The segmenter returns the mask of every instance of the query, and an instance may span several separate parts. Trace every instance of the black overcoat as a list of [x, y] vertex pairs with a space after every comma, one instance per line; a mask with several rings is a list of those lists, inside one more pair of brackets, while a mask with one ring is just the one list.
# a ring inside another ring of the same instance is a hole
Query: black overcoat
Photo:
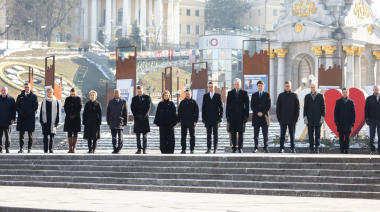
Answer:
[[[80, 114], [82, 107], [82, 101], [80, 97], [76, 96], [77, 97], [71, 97], [71, 96], [66, 98], [64, 106], [64, 110], [66, 114], [64, 126], [64, 131], [67, 132], [71, 131], [72, 132], [80, 132], [81, 130], [81, 119]], [[70, 116], [73, 115], [75, 116], [74, 120], [72, 120], [71, 121]]]
[[307, 126], [321, 126], [320, 119], [321, 121], [321, 117], [325, 117], [325, 100], [323, 95], [319, 93], [316, 96], [314, 100], [313, 99], [310, 93], [305, 96], [304, 103], [304, 109], [303, 113], [304, 117], [307, 117], [308, 122]]
[[149, 114], [151, 106], [151, 100], [150, 96], [143, 94], [141, 97], [141, 101], [140, 103], [139, 96], [136, 96], [132, 98], [131, 106], [131, 110], [134, 116], [134, 133], [145, 133], [150, 132]]
[[280, 125], [295, 125], [297, 124], [300, 113], [300, 106], [299, 99], [297, 94], [290, 91], [289, 92], [285, 91], [282, 93], [280, 93], [277, 100], [276, 111], [277, 118]]
[[[264, 91], [263, 90], [262, 95], [260, 99], [259, 92], [255, 92], [251, 97], [251, 108], [253, 113], [252, 116], [252, 126], [269, 126], [270, 119], [270, 115], [269, 113], [271, 106], [271, 98], [269, 93]], [[256, 114], [260, 112], [264, 114], [260, 117]]]
[[181, 124], [181, 126], [194, 126], [194, 123], [197, 123], [199, 119], [199, 108], [198, 104], [194, 99], [190, 98], [191, 99], [185, 99], [181, 101], [179, 106], [178, 113], [178, 122], [182, 123]]
[[368, 96], [365, 103], [365, 119], [372, 120], [380, 120], [380, 98], [378, 102], [377, 100], [377, 96], [374, 95]]
[[120, 99], [118, 103], [115, 98], [110, 100], [107, 107], [106, 119], [108, 126], [109, 124], [110, 129], [125, 129], [123, 128], [127, 125], [128, 119], [128, 105], [126, 100], [121, 98]]
[[248, 92], [244, 90], [241, 89], [239, 92], [238, 98], [236, 98], [236, 89], [234, 89], [228, 92], [226, 107], [226, 116], [230, 123], [230, 126], [229, 131], [232, 132], [244, 132], [245, 130], [245, 124], [244, 120], [248, 120], [249, 116], [249, 101]]
[[168, 100], [164, 100], [166, 101], [161, 101], [158, 105], [155, 116], [154, 123], [155, 124], [158, 126], [174, 126], [178, 123], [177, 122], [176, 108], [173, 102]]
[[334, 120], [337, 125], [337, 131], [340, 132], [352, 132], [352, 129], [351, 124], [354, 124], [356, 120], [356, 116], [355, 107], [354, 101], [350, 99], [349, 98], [345, 104], [343, 98], [339, 98], [336, 102], [334, 113]]
[[[22, 91], [20, 95], [18, 95], [16, 103], [16, 110], [18, 114], [16, 131], [34, 131], [35, 129], [36, 116], [36, 112], [38, 108], [38, 99], [37, 95], [32, 92], [31, 90], [27, 97], [26, 95], [25, 97], [25, 91]], [[23, 118], [23, 114], [26, 114], [27, 118]]]
[[102, 119], [101, 108], [101, 104], [97, 101], [91, 102], [93, 101], [90, 101], [85, 104], [83, 115], [84, 135], [84, 139], [99, 139], [101, 138], [100, 133], [100, 127]]
[[0, 98], [0, 127], [4, 128], [8, 128], [11, 127], [11, 120], [13, 120], [15, 121], [16, 116], [16, 112], [15, 99], [7, 94], [5, 98], [4, 99], [1, 95]]
[[222, 96], [218, 93], [214, 92], [213, 98], [211, 100], [210, 93], [208, 93], [204, 94], [203, 98], [202, 109], [202, 120], [205, 124], [206, 127], [214, 127], [218, 125], [218, 124], [222, 122], [223, 114], [224, 113], [223, 108]]

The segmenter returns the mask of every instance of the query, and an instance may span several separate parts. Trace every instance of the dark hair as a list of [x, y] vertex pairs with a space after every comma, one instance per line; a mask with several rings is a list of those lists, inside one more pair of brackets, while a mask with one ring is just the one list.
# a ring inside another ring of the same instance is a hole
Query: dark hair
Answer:
[[137, 86], [136, 88], [140, 90], [141, 90], [141, 86]]
[[285, 84], [287, 84], [291, 85], [291, 81], [286, 81]]
[[76, 88], [72, 88], [70, 92], [76, 92]]
[[265, 83], [261, 80], [260, 79], [257, 83], [258, 86], [260, 84], [265, 85]]
[[346, 87], [345, 87], [341, 89], [343, 90], [341, 91], [347, 90], [348, 91], [350, 90]]
[[208, 84], [215, 84], [211, 81], [209, 81]]

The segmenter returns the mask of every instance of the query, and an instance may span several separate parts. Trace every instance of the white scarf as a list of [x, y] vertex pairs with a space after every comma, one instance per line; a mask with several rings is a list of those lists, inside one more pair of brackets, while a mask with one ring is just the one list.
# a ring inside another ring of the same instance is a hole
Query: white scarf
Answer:
[[56, 133], [56, 127], [54, 127], [55, 122], [57, 114], [57, 106], [58, 102], [55, 96], [53, 94], [52, 98], [49, 98], [48, 96], [43, 100], [42, 115], [42, 119], [43, 123], [45, 123], [47, 122], [46, 107], [46, 101], [48, 101], [52, 103], [52, 107], [51, 112], [52, 112], [51, 117], [52, 117], [51, 122], [51, 133], [54, 134]]

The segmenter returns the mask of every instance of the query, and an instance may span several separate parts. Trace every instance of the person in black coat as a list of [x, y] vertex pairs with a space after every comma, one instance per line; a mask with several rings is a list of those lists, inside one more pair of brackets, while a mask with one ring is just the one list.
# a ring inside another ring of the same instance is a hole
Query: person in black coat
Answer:
[[[304, 99], [304, 109], [303, 114], [304, 122], [308, 127], [308, 133], [310, 148], [309, 153], [319, 153], [320, 138], [321, 132], [321, 126], [324, 122], [325, 112], [325, 103], [324, 96], [317, 92], [317, 83], [311, 83], [310, 85], [311, 93], [307, 94]], [[314, 134], [315, 131], [315, 135]], [[315, 136], [315, 140], [314, 137]]]
[[[146, 155], [147, 141], [147, 133], [150, 132], [149, 115], [150, 110], [151, 106], [151, 100], [150, 96], [143, 94], [143, 89], [141, 86], [137, 86], [137, 96], [133, 97], [132, 99], [131, 106], [131, 110], [134, 116], [134, 133], [136, 133], [137, 145], [137, 150], [136, 154], [141, 154], [141, 148], [144, 155], [145, 153]], [[141, 147], [141, 133], [143, 136], [143, 144]]]
[[[59, 123], [60, 117], [60, 106], [57, 98], [53, 95], [54, 91], [51, 87], [46, 90], [47, 94], [45, 98], [42, 102], [40, 112], [40, 125], [41, 123], [44, 138], [43, 139], [44, 149], [44, 153], [48, 153], [48, 149], [50, 153], [54, 153], [54, 137], [56, 133], [57, 127]], [[50, 141], [48, 141], [48, 136], [50, 136]]]
[[230, 124], [229, 130], [231, 134], [231, 138], [233, 145], [232, 149], [232, 153], [236, 153], [237, 137], [237, 132], [239, 138], [238, 145], [238, 149], [239, 153], [243, 153], [243, 132], [245, 132], [245, 125], [249, 117], [249, 99], [247, 91], [241, 89], [241, 80], [238, 78], [234, 78], [234, 89], [228, 92], [226, 107], [226, 116], [227, 120]]
[[108, 104], [107, 108], [106, 119], [107, 123], [111, 130], [112, 138], [113, 150], [112, 154], [119, 154], [123, 146], [123, 132], [124, 128], [127, 124], [128, 120], [128, 104], [126, 100], [122, 98], [121, 97], [121, 92], [118, 88], [114, 92], [114, 99], [111, 99]]
[[300, 113], [300, 106], [299, 99], [297, 94], [291, 91], [292, 86], [290, 81], [286, 81], [284, 86], [285, 90], [284, 92], [279, 94], [277, 102], [276, 111], [277, 118], [280, 125], [281, 132], [280, 137], [280, 148], [279, 153], [284, 153], [284, 146], [286, 130], [289, 129], [290, 141], [291, 145], [290, 149], [291, 153], [296, 153], [295, 146], [295, 131], [298, 120]]
[[207, 130], [207, 149], [206, 154], [212, 153], [210, 152], [211, 146], [211, 133], [213, 133], [214, 139], [214, 150], [213, 154], [217, 152], [218, 142], [218, 129], [219, 125], [222, 121], [224, 110], [223, 112], [223, 107], [222, 96], [214, 91], [214, 86], [213, 82], [209, 82], [208, 85], [209, 93], [204, 94], [203, 98], [202, 109], [202, 122], [204, 123]]
[[0, 153], [3, 153], [3, 133], [5, 136], [5, 145], [6, 153], [9, 153], [11, 141], [11, 126], [14, 122], [16, 117], [16, 113], [15, 102], [14, 98], [8, 95], [8, 88], [6, 87], [2, 87], [1, 89], [0, 106]]
[[177, 123], [177, 119], [176, 110], [175, 104], [171, 100], [171, 96], [169, 91], [165, 90], [161, 96], [161, 102], [158, 104], [155, 117], [154, 122], [159, 128], [160, 136], [160, 150], [162, 154], [173, 154], [175, 147], [175, 141], [174, 128]]
[[189, 130], [190, 138], [190, 153], [194, 155], [195, 141], [195, 128], [199, 119], [199, 108], [198, 104], [195, 100], [191, 98], [191, 90], [186, 90], [185, 93], [185, 99], [181, 101], [178, 110], [179, 126], [181, 126], [181, 143], [182, 149], [181, 154], [186, 154], [186, 143], [187, 129]]
[[69, 152], [67, 153], [75, 153], [76, 151], [77, 144], [78, 140], [78, 134], [81, 130], [81, 119], [80, 114], [82, 107], [82, 102], [81, 98], [76, 95], [76, 89], [72, 88], [70, 92], [70, 97], [67, 97], [65, 101], [64, 110], [66, 114], [64, 126], [64, 131], [69, 133], [68, 134]]
[[338, 99], [335, 106], [334, 113], [334, 120], [337, 127], [337, 130], [339, 133], [340, 149], [342, 154], [348, 154], [349, 145], [350, 139], [350, 135], [352, 131], [352, 127], [354, 126], [356, 119], [355, 105], [353, 100], [349, 99], [348, 94], [349, 96], [349, 91], [347, 88], [343, 88], [342, 91], [342, 98]]
[[83, 138], [88, 140], [88, 149], [89, 149], [88, 153], [95, 153], [96, 148], [97, 144], [97, 140], [101, 138], [100, 133], [100, 127], [102, 119], [101, 104], [97, 101], [96, 100], [97, 96], [97, 92], [92, 90], [89, 94], [90, 101], [86, 103], [84, 109], [83, 114], [84, 136]]
[[379, 86], [375, 85], [373, 88], [373, 95], [367, 97], [365, 104], [365, 114], [366, 124], [369, 125], [370, 136], [370, 140], [371, 154], [376, 154], [376, 148], [374, 144], [376, 130], [377, 130], [378, 140], [378, 147], [377, 151], [380, 155], [380, 111], [379, 90]]
[[17, 121], [17, 125], [16, 130], [19, 131], [20, 139], [20, 150], [18, 153], [24, 153], [24, 137], [25, 131], [27, 131], [29, 140], [28, 141], [28, 153], [32, 153], [31, 152], [33, 141], [33, 133], [35, 129], [36, 116], [36, 112], [38, 108], [38, 99], [37, 95], [33, 93], [30, 89], [31, 87], [30, 83], [25, 83], [24, 86], [25, 90], [20, 93], [17, 98], [16, 105], [16, 110], [18, 114]]
[[269, 93], [264, 91], [265, 83], [261, 80], [260, 79], [257, 83], [258, 91], [253, 94], [252, 94], [251, 98], [252, 120], [252, 125], [254, 128], [254, 140], [255, 144], [253, 153], [258, 153], [258, 142], [260, 127], [262, 128], [262, 131], [264, 143], [264, 153], [269, 153], [268, 148], [267, 148], [269, 143], [268, 140], [268, 130], [270, 119], [269, 110], [270, 112], [271, 104], [271, 98]]

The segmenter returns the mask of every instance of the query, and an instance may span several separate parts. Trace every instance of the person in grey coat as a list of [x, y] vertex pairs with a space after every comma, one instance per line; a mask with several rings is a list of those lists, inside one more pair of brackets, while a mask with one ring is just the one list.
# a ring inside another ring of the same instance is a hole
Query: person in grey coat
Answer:
[[[114, 92], [114, 99], [110, 100], [108, 104], [106, 117], [107, 123], [111, 130], [113, 147], [114, 151], [111, 153], [116, 154], [120, 153], [121, 150], [123, 146], [123, 130], [126, 125], [127, 125], [128, 117], [128, 105], [126, 100], [121, 98], [121, 92], [118, 88]], [[116, 146], [116, 139], [118, 144]]]
[[13, 124], [15, 120], [16, 114], [15, 103], [15, 99], [9, 95], [8, 94], [8, 88], [6, 87], [2, 87], [1, 89], [0, 106], [0, 153], [3, 153], [3, 133], [5, 136], [5, 145], [6, 153], [9, 153], [10, 146], [11, 140], [11, 127]]

